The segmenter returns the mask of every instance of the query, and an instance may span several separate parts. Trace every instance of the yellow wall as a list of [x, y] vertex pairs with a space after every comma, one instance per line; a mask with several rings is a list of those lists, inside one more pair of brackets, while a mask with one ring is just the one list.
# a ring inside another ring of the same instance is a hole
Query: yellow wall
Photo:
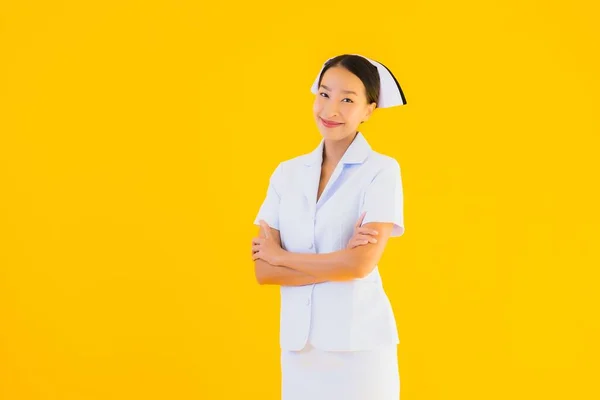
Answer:
[[374, 148], [400, 160], [405, 188], [406, 235], [390, 244], [380, 268], [399, 323], [402, 399], [599, 399], [597, 383], [599, 349], [598, 294], [598, 148], [600, 99], [598, 5], [592, 1], [412, 1], [408, 2], [314, 1], [287, 4], [123, 1], [2, 2], [0, 6], [0, 400], [89, 399], [279, 399], [278, 289], [255, 285], [249, 246], [256, 229], [252, 223], [265, 192], [268, 176], [279, 161], [313, 149], [320, 138], [312, 119], [310, 85], [325, 58], [347, 51], [383, 60], [397, 75], [409, 100], [406, 107], [378, 111], [363, 130]]

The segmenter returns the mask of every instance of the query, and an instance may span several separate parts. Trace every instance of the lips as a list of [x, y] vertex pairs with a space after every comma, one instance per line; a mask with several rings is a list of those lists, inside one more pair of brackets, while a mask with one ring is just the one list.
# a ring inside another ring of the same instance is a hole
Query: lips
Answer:
[[322, 118], [319, 117], [321, 122], [324, 126], [330, 128], [334, 128], [343, 125], [343, 123], [341, 123], [333, 121], [326, 120]]

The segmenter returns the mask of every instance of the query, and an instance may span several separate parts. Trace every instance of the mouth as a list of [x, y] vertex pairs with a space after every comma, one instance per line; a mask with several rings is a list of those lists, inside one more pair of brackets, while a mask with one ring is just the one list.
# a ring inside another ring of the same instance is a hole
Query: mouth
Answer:
[[343, 125], [343, 123], [336, 122], [323, 119], [324, 118], [319, 117], [320, 122], [326, 127], [329, 128], [334, 128]]

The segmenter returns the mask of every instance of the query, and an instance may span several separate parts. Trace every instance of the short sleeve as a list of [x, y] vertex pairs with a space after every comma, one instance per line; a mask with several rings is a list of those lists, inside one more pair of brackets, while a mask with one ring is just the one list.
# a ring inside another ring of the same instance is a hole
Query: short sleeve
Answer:
[[403, 236], [404, 232], [404, 204], [401, 171], [398, 161], [394, 160], [379, 171], [366, 190], [361, 212], [366, 212], [363, 222], [363, 224], [371, 222], [393, 223], [394, 225], [391, 235], [393, 237]]
[[259, 221], [262, 220], [266, 221], [269, 226], [274, 229], [279, 230], [279, 208], [281, 195], [282, 177], [281, 179], [282, 166], [280, 163], [270, 177], [266, 195], [253, 224], [259, 225]]

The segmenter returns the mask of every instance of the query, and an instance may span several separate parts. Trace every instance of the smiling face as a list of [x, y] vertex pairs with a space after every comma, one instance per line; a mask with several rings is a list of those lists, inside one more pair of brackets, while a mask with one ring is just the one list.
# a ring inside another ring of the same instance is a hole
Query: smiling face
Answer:
[[364, 84], [357, 76], [341, 66], [335, 66], [326, 70], [321, 80], [313, 107], [313, 112], [319, 131], [325, 139], [334, 140], [340, 140], [356, 133], [361, 122], [367, 121], [376, 107], [376, 103], [368, 104], [366, 90]]

